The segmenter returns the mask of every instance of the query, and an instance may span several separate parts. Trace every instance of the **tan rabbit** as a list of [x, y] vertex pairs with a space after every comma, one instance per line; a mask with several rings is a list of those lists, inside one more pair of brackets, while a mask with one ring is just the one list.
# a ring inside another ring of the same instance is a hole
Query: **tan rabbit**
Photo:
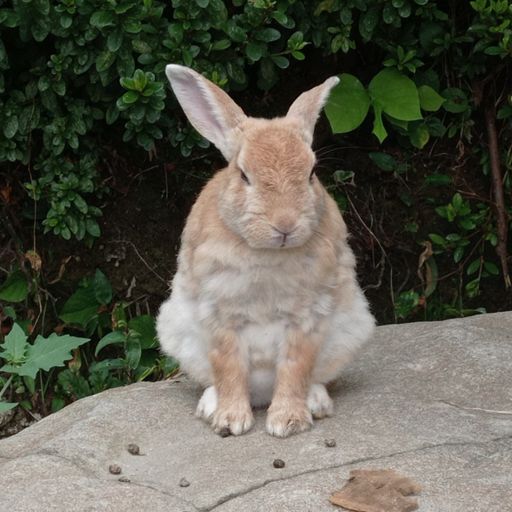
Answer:
[[206, 388], [197, 406], [197, 415], [210, 422], [216, 432], [227, 428], [235, 436], [250, 430], [254, 420], [251, 406], [269, 405], [265, 429], [271, 434], [282, 438], [311, 427], [312, 419], [332, 415], [333, 404], [324, 385], [335, 379], [356, 350], [372, 333], [374, 320], [356, 280], [354, 255], [347, 243], [347, 230], [336, 204], [314, 174], [315, 157], [311, 145], [315, 123], [331, 89], [339, 82], [332, 76], [322, 84], [300, 95], [283, 118], [261, 119], [247, 117], [225, 92], [191, 69], [177, 65], [168, 65], [165, 69], [175, 95], [193, 126], [220, 149], [229, 164], [212, 178], [200, 194], [187, 220], [170, 297], [161, 307], [157, 321], [157, 331], [163, 351], [179, 360], [184, 371]]

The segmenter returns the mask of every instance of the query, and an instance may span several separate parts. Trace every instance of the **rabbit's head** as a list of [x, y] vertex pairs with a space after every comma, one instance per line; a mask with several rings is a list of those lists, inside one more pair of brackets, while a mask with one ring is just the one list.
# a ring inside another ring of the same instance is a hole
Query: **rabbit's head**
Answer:
[[291, 106], [286, 116], [281, 118], [263, 119], [247, 117], [239, 106], [221, 89], [193, 70], [179, 65], [167, 65], [166, 73], [176, 96], [192, 125], [206, 138], [217, 146], [229, 163], [225, 173], [227, 177], [217, 206], [221, 216], [228, 227], [244, 239], [250, 247], [260, 249], [273, 249], [297, 247], [306, 243], [317, 227], [325, 206], [325, 192], [314, 173], [315, 156], [311, 148], [314, 126], [331, 89], [338, 83], [338, 77], [331, 77], [322, 84], [300, 95]]

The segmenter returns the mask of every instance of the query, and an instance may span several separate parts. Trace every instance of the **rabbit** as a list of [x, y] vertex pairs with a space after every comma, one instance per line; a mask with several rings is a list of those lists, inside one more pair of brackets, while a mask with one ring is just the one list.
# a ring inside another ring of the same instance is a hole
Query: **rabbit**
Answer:
[[334, 406], [325, 386], [338, 377], [355, 352], [373, 333], [374, 319], [356, 278], [354, 256], [347, 242], [347, 229], [337, 206], [314, 173], [315, 156], [311, 146], [315, 124], [331, 90], [340, 81], [334, 76], [297, 97], [285, 116], [271, 119], [251, 118], [221, 89], [192, 69], [171, 63], [166, 68], [166, 74], [176, 97], [192, 125], [221, 151], [228, 164], [207, 183], [194, 204], [185, 225], [170, 297], [162, 304], [157, 319], [157, 333], [162, 351], [178, 360], [183, 371], [205, 388], [195, 414], [210, 423], [216, 433], [244, 434], [253, 426], [253, 407], [267, 406], [266, 429], [269, 434], [282, 437], [307, 430], [316, 419], [332, 415]]

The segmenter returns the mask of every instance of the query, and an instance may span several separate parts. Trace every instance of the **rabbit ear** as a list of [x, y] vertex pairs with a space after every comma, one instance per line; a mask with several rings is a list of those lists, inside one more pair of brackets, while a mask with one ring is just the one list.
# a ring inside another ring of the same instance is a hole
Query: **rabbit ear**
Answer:
[[320, 85], [313, 88], [301, 94], [294, 102], [289, 109], [286, 117], [296, 119], [302, 124], [303, 135], [304, 139], [310, 144], [312, 143], [314, 130], [316, 122], [321, 111], [326, 102], [331, 89], [339, 83], [339, 78], [335, 76], [329, 78]]
[[228, 161], [233, 157], [237, 149], [237, 139], [235, 129], [247, 118], [242, 110], [224, 91], [198, 73], [189, 68], [179, 65], [171, 64], [166, 66], [166, 74], [173, 90], [188, 119], [197, 131], [216, 146]]

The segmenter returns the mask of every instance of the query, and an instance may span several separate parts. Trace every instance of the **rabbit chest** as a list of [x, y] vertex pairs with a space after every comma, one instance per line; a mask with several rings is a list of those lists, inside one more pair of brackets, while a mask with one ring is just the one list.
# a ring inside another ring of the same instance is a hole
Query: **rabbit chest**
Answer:
[[238, 332], [242, 343], [246, 346], [253, 362], [259, 366], [275, 361], [287, 329], [292, 326], [301, 328], [306, 332], [310, 331], [333, 310], [334, 304], [332, 281], [337, 279], [333, 275], [331, 281], [322, 285], [315, 281], [316, 274], [312, 258], [302, 254], [300, 258], [284, 257], [280, 254], [274, 261], [254, 262], [249, 259], [237, 266], [225, 266], [214, 273], [206, 276], [201, 280], [196, 304], [198, 317], [208, 330], [229, 326]]

